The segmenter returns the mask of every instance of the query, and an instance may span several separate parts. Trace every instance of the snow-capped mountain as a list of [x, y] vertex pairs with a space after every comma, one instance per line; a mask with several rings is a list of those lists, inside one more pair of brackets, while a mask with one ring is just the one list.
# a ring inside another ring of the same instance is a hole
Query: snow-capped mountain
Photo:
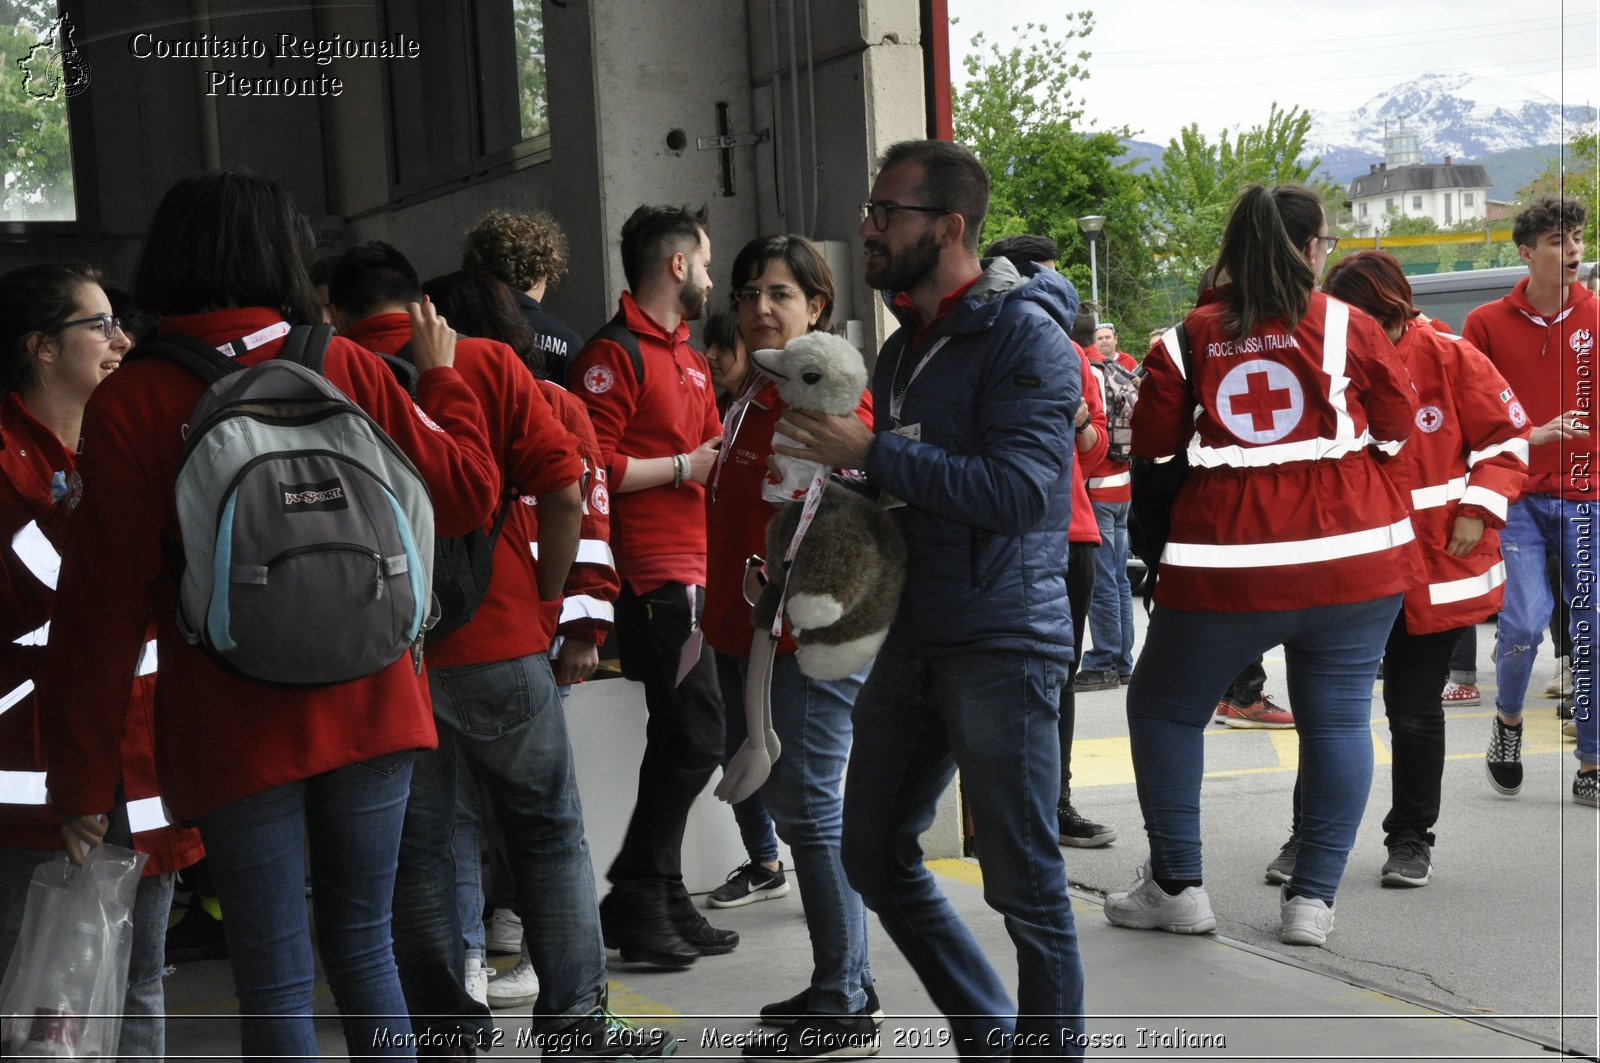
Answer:
[[1458, 74], [1426, 74], [1377, 95], [1353, 111], [1314, 111], [1306, 152], [1322, 157], [1322, 170], [1343, 182], [1367, 170], [1370, 163], [1383, 161], [1385, 120], [1393, 130], [1402, 119], [1406, 130], [1418, 134], [1423, 162], [1440, 162], [1447, 154], [1459, 161], [1478, 160], [1495, 152], [1566, 142], [1576, 130], [1595, 119], [1596, 111], [1589, 101], [1556, 101], [1517, 83]]

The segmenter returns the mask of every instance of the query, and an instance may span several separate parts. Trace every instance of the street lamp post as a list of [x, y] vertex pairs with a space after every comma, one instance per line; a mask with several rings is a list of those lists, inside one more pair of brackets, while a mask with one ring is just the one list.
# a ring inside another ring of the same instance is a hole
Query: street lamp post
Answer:
[[1096, 247], [1096, 238], [1105, 226], [1106, 217], [1098, 215], [1090, 215], [1076, 219], [1080, 229], [1089, 239], [1091, 275], [1092, 298], [1095, 303], [1099, 304]]

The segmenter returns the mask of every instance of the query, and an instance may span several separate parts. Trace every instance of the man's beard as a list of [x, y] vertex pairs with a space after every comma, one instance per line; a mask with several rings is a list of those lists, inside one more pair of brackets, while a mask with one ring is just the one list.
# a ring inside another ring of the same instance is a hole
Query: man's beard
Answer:
[[881, 266], [868, 263], [865, 273], [865, 281], [875, 289], [903, 292], [913, 288], [937, 267], [940, 254], [938, 243], [933, 233], [929, 231], [923, 233], [912, 247], [897, 255], [892, 253], [882, 241], [868, 240], [866, 246], [884, 252]]
[[686, 279], [679, 295], [680, 306], [685, 320], [698, 320], [702, 315], [707, 305], [709, 293], [709, 286], [702, 287], [697, 285], [691, 280]]

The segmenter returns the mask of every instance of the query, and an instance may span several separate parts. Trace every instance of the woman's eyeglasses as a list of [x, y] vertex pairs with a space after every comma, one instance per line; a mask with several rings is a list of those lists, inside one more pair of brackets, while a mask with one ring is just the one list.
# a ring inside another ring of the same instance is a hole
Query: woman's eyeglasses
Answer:
[[732, 292], [732, 300], [754, 307], [764, 295], [775, 305], [784, 305], [792, 300], [804, 296], [800, 289], [785, 285], [773, 285], [766, 288], [747, 287], [738, 289]]
[[100, 329], [105, 339], [109, 341], [115, 338], [117, 332], [121, 331], [123, 324], [121, 318], [108, 314], [100, 314], [94, 316], [66, 321], [61, 324], [60, 330], [79, 325], [94, 324]]

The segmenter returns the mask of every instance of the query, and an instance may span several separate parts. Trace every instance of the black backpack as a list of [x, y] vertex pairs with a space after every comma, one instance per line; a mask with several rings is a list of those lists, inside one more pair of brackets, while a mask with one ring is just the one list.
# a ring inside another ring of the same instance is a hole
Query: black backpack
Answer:
[[[1171, 515], [1174, 502], [1191, 471], [1185, 447], [1170, 458], [1159, 461], [1135, 456], [1131, 460], [1131, 495], [1128, 530], [1130, 551], [1145, 564], [1147, 572], [1143, 585], [1146, 608], [1150, 607], [1161, 557], [1171, 533]], [[1174, 331], [1187, 393], [1193, 397], [1193, 362], [1185, 326], [1181, 322]]]
[[[436, 537], [434, 541], [433, 590], [438, 619], [429, 630], [431, 638], [442, 638], [464, 626], [470, 621], [489, 590], [492, 578], [492, 556], [505, 522], [521, 493], [509, 484], [493, 525], [487, 533], [479, 527], [462, 536]], [[410, 357], [409, 341], [394, 355], [378, 354], [401, 384], [414, 398], [419, 374]]]

